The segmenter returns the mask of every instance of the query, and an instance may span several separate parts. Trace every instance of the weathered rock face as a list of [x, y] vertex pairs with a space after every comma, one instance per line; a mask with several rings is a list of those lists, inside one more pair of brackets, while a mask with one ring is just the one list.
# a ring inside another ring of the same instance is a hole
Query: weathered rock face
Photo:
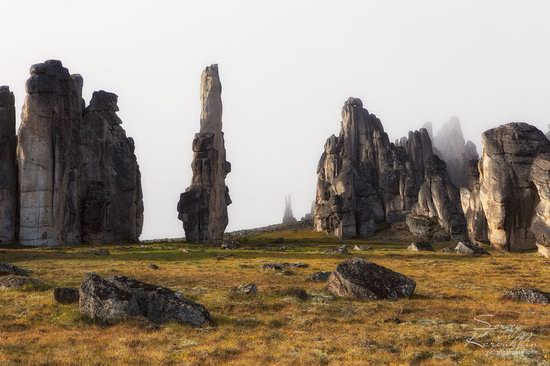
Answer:
[[82, 159], [80, 180], [82, 215], [81, 220], [82, 242], [89, 243], [137, 242], [142, 230], [143, 220], [143, 205], [141, 183], [139, 167], [134, 152], [134, 143], [132, 139], [127, 137], [125, 131], [121, 126], [122, 122], [116, 113], [119, 109], [117, 103], [118, 99], [117, 95], [103, 91], [94, 92], [90, 104], [84, 112], [80, 134], [80, 152]]
[[460, 189], [461, 201], [461, 205], [466, 219], [468, 231], [468, 236], [471, 241], [475, 243], [484, 242], [488, 242], [488, 229], [487, 222], [480, 197], [480, 188], [478, 164], [478, 160], [470, 160], [468, 173], [469, 177], [469, 182], [467, 187], [463, 187]]
[[[491, 244], [499, 249], [514, 251], [522, 251], [536, 248], [535, 235], [530, 226], [535, 222], [535, 229], [543, 239], [543, 233], [548, 226], [548, 216], [542, 216], [545, 220], [533, 220], [538, 211], [545, 215], [546, 206], [545, 202], [538, 208], [539, 203], [545, 194], [545, 168], [545, 157], [540, 158], [534, 168], [534, 179], [532, 175], [532, 166], [538, 155], [550, 153], [550, 142], [541, 131], [526, 123], [510, 123], [487, 131], [482, 135], [483, 151], [479, 166], [480, 174], [480, 199], [487, 219], [488, 229], [488, 238]], [[540, 185], [542, 193], [537, 189]]]
[[460, 194], [458, 189], [451, 182], [447, 174], [445, 162], [440, 159], [437, 155], [434, 155], [431, 160], [426, 172], [425, 180], [420, 189], [418, 195], [418, 202], [415, 206], [411, 214], [411, 218], [417, 216], [431, 218], [436, 218], [441, 228], [447, 232], [452, 239], [462, 239], [466, 233], [466, 222], [460, 204]]
[[80, 287], [79, 302], [81, 313], [93, 320], [108, 324], [113, 324], [134, 316], [143, 316], [156, 323], [173, 322], [189, 324], [196, 327], [209, 325], [211, 321], [210, 315], [205, 307], [184, 298], [178, 293], [166, 288], [145, 283], [123, 276], [117, 276], [107, 279], [93, 273], [87, 273]]
[[468, 169], [469, 161], [473, 159], [479, 159], [476, 147], [474, 143], [470, 141], [465, 141], [458, 117], [451, 117], [449, 121], [443, 125], [434, 138], [434, 145], [437, 149], [437, 153], [446, 163], [448, 174], [452, 183], [459, 188], [468, 185]]
[[531, 179], [537, 190], [540, 201], [536, 207], [531, 227], [531, 230], [535, 236], [536, 245], [538, 246], [540, 254], [549, 258], [550, 246], [550, 153], [539, 154], [533, 162], [531, 170]]
[[297, 221], [293, 215], [292, 209], [291, 198], [290, 196], [286, 196], [285, 199], [285, 209], [282, 224], [292, 224], [297, 222]]
[[327, 283], [327, 290], [336, 296], [356, 298], [361, 300], [376, 299], [386, 299], [407, 298], [411, 296], [414, 292], [416, 285], [415, 281], [406, 276], [386, 268], [360, 258], [352, 258], [341, 263], [337, 266], [335, 271], [331, 273]]
[[127, 138], [117, 115], [117, 95], [101, 91], [95, 92], [89, 107], [85, 109], [85, 103], [82, 97], [83, 78], [79, 75], [70, 75], [59, 61], [51, 60], [31, 67], [31, 76], [27, 82], [27, 95], [23, 109], [17, 152], [17, 160], [19, 164], [19, 186], [20, 218], [19, 241], [25, 245], [49, 245], [114, 242], [132, 242], [138, 240], [143, 222], [143, 206], [139, 168], [134, 153], [134, 144], [132, 138]]
[[201, 100], [202, 106], [200, 126], [200, 132], [196, 134], [193, 143], [194, 156], [192, 164], [193, 176], [191, 186], [181, 195], [178, 205], [178, 218], [182, 221], [187, 241], [216, 243], [221, 241], [228, 222], [227, 206], [231, 203], [228, 188], [225, 184], [225, 177], [231, 170], [231, 164], [227, 162], [222, 129], [222, 116], [221, 85], [217, 65], [211, 65], [204, 70], [201, 77]]
[[16, 151], [17, 140], [15, 133], [15, 99], [13, 94], [7, 86], [0, 86], [0, 243], [8, 243], [16, 241], [17, 235], [18, 211], [17, 180]]
[[428, 158], [432, 153], [431, 142], [425, 129], [409, 133], [409, 139], [403, 139], [397, 144], [391, 144], [379, 119], [364, 108], [361, 100], [357, 98], [348, 98], [342, 110], [342, 128], [339, 137], [333, 135], [327, 140], [317, 169], [318, 177], [314, 215], [314, 226], [317, 231], [334, 232], [339, 238], [360, 237], [369, 237], [379, 228], [389, 223], [404, 219], [405, 215], [410, 211], [416, 201], [419, 187], [423, 179], [423, 171]]
[[549, 130], [546, 134], [547, 139], [549, 139], [550, 140], [550, 125], [548, 125], [548, 128]]
[[80, 232], [79, 177], [78, 173], [80, 160], [78, 144], [78, 132], [81, 122], [81, 92], [66, 68], [59, 61], [51, 60], [31, 67], [31, 75], [26, 84], [27, 94], [22, 113], [17, 152], [19, 167], [20, 199], [20, 224], [19, 241], [25, 245], [56, 245], [62, 243], [80, 243]]

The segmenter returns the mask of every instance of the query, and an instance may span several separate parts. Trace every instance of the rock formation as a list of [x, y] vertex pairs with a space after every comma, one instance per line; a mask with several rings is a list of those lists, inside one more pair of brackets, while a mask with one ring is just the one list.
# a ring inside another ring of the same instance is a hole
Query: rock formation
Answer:
[[82, 159], [80, 182], [82, 211], [81, 226], [83, 243], [99, 243], [134, 242], [138, 240], [142, 230], [143, 220], [143, 207], [141, 183], [139, 167], [134, 152], [134, 144], [133, 139], [126, 137], [125, 130], [120, 126], [122, 122], [116, 113], [119, 109], [117, 103], [118, 99], [117, 95], [103, 91], [94, 92], [89, 105], [84, 112], [80, 134], [80, 151]]
[[318, 179], [314, 215], [314, 225], [316, 230], [334, 233], [340, 238], [359, 237], [369, 237], [379, 228], [387, 224], [403, 219], [412, 208], [417, 199], [418, 190], [423, 179], [423, 169], [432, 153], [431, 142], [425, 129], [410, 133], [408, 139], [403, 139], [397, 144], [391, 144], [379, 119], [364, 108], [361, 100], [357, 98], [348, 98], [342, 110], [342, 127], [339, 137], [333, 135], [327, 140], [317, 169]]
[[287, 224], [292, 224], [297, 222], [297, 221], [293, 215], [292, 209], [291, 198], [290, 196], [286, 196], [285, 199], [285, 209], [282, 224], [286, 225]]
[[487, 222], [480, 197], [480, 186], [478, 164], [478, 160], [470, 160], [468, 172], [469, 180], [468, 186], [460, 188], [461, 204], [466, 219], [468, 231], [468, 236], [471, 241], [475, 243], [488, 242], [488, 229]]
[[408, 218], [407, 222], [410, 227], [412, 221], [420, 217], [437, 219], [439, 225], [453, 240], [459, 240], [463, 238], [466, 233], [466, 222], [460, 204], [460, 191], [451, 182], [446, 170], [446, 164], [435, 154], [430, 161], [428, 168], [426, 170], [425, 180], [420, 189], [418, 195], [418, 201]]
[[459, 119], [456, 117], [451, 117], [449, 121], [443, 125], [434, 138], [434, 145], [437, 149], [437, 153], [446, 163], [449, 176], [452, 183], [459, 188], [468, 185], [468, 165], [470, 160], [479, 158], [475, 144], [470, 141], [465, 142]]
[[537, 190], [540, 200], [535, 210], [535, 214], [532, 222], [531, 229], [535, 236], [535, 242], [541, 255], [550, 258], [549, 251], [550, 253], [550, 152], [538, 155], [533, 162], [531, 172], [531, 179]]
[[20, 194], [20, 226], [19, 241], [25, 245], [56, 245], [62, 243], [80, 243], [81, 239], [80, 235], [79, 169], [80, 156], [79, 152], [78, 139], [82, 113], [80, 91], [66, 68], [59, 61], [51, 60], [31, 67], [31, 76], [26, 83], [27, 95], [23, 108], [19, 130], [18, 151]]
[[548, 153], [550, 153], [550, 142], [539, 129], [525, 123], [510, 123], [487, 131], [482, 135], [483, 151], [479, 166], [480, 174], [480, 199], [487, 219], [488, 229], [488, 239], [492, 245], [499, 249], [511, 251], [522, 251], [536, 248], [535, 243], [540, 241], [544, 243], [547, 239], [549, 224], [548, 217]]
[[7, 86], [0, 86], [0, 243], [7, 243], [14, 242], [17, 237], [17, 223], [19, 219], [17, 209], [18, 205], [17, 184], [16, 148], [17, 142], [15, 131], [15, 99], [13, 94]]
[[23, 108], [18, 144], [20, 221], [19, 241], [24, 245], [51, 245], [114, 242], [130, 242], [138, 240], [143, 221], [143, 208], [139, 170], [134, 152], [134, 140], [127, 138], [115, 112], [118, 111], [116, 95], [102, 91], [94, 93], [90, 106], [86, 109], [82, 94], [83, 78], [79, 75], [70, 75], [60, 61], [50, 60], [31, 67], [31, 76], [26, 83], [27, 95]]
[[194, 153], [192, 165], [193, 174], [191, 186], [181, 195], [178, 205], [178, 218], [182, 221], [187, 240], [194, 242], [206, 242], [214, 244], [221, 241], [228, 222], [227, 206], [231, 203], [228, 188], [225, 184], [225, 177], [231, 170], [231, 164], [227, 162], [222, 129], [222, 116], [221, 85], [217, 65], [211, 65], [204, 70], [201, 77], [201, 99], [202, 107], [200, 123], [200, 132], [196, 134], [193, 143], [193, 149]]
[[546, 134], [547, 139], [549, 139], [550, 140], [550, 125], [548, 125], [548, 128], [549, 130]]

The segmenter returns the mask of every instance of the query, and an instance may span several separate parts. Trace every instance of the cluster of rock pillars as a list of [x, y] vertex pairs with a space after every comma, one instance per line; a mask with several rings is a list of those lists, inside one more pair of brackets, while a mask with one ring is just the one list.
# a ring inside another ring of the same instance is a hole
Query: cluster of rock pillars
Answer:
[[[550, 137], [528, 123], [510, 123], [483, 132], [481, 158], [472, 141], [464, 141], [458, 118], [454, 117], [434, 136], [430, 123], [391, 143], [380, 120], [365, 109], [360, 98], [348, 98], [342, 109], [341, 132], [327, 139], [317, 168], [318, 180], [312, 215], [314, 228], [344, 238], [366, 238], [381, 229], [398, 222], [405, 222], [412, 233], [429, 240], [469, 240], [475, 243], [488, 243], [501, 250], [522, 251], [538, 248], [541, 253], [548, 255], [550, 244]], [[7, 86], [0, 88], [0, 241], [34, 245], [52, 245], [138, 241], [143, 222], [143, 203], [139, 169], [132, 139], [126, 136], [118, 116], [117, 95], [103, 91], [94, 92], [88, 107], [82, 97], [83, 78], [72, 74], [58, 61], [51, 60], [31, 67], [18, 135], [15, 134], [15, 98]], [[177, 208], [188, 241], [214, 244], [221, 243], [228, 221], [227, 207], [231, 202], [225, 179], [232, 168], [226, 157], [222, 120], [221, 84], [217, 65], [211, 65], [202, 72], [200, 95], [202, 106], [199, 131], [193, 140], [192, 183], [181, 195]], [[295, 222], [288, 197], [283, 222], [287, 224]]]

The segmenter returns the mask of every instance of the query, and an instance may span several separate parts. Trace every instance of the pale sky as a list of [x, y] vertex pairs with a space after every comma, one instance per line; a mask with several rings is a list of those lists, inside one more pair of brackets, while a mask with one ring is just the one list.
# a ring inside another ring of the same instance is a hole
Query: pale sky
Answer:
[[227, 157], [233, 168], [227, 179], [233, 203], [229, 209], [229, 231], [281, 222], [285, 195], [292, 195], [294, 214], [299, 218], [308, 211], [315, 194], [316, 167], [326, 139], [340, 130], [340, 109], [348, 96], [361, 97], [366, 108], [380, 118], [392, 141], [430, 120], [436, 129], [452, 115], [460, 117], [465, 135], [479, 146], [482, 131], [509, 121], [527, 121], [546, 132], [550, 119], [550, 2], [546, 0], [467, 0], [335, 1], [313, 0], [149, 1], [1, 0], [0, 85], [9, 85], [16, 95], [18, 115], [24, 98], [24, 85], [30, 65], [49, 59], [60, 59], [71, 73], [80, 73], [84, 79], [84, 97], [88, 102], [93, 91], [101, 89], [117, 93], [124, 130], [135, 139], [144, 192], [145, 221], [142, 239], [180, 237], [184, 234], [176, 209], [179, 195], [191, 182], [192, 138], [199, 128], [199, 97], [200, 75], [205, 66], [218, 62], [223, 89], [224, 123]]

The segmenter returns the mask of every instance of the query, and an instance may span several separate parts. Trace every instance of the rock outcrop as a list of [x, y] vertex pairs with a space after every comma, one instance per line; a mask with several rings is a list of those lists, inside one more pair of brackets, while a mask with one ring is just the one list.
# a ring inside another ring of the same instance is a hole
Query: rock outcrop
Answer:
[[296, 218], [293, 215], [291, 200], [291, 196], [286, 196], [285, 199], [285, 208], [283, 217], [282, 222], [283, 225], [293, 224], [297, 222]]
[[82, 213], [81, 221], [82, 243], [100, 243], [137, 242], [141, 233], [143, 222], [143, 206], [140, 171], [134, 151], [134, 140], [128, 137], [121, 126], [122, 122], [116, 113], [119, 109], [117, 104], [118, 100], [117, 95], [103, 91], [94, 92], [89, 105], [84, 112], [80, 132], [80, 152], [82, 159], [80, 181]]
[[487, 221], [489, 242], [498, 249], [513, 251], [521, 251], [535, 249], [538, 241], [546, 241], [549, 225], [547, 212], [548, 208], [548, 182], [547, 157], [550, 152], [550, 142], [539, 129], [525, 123], [510, 123], [487, 131], [482, 135], [483, 151], [479, 166], [480, 174], [480, 198]]
[[80, 243], [81, 239], [80, 231], [79, 172], [80, 158], [78, 140], [82, 116], [81, 92], [67, 69], [63, 67], [60, 61], [51, 60], [40, 64], [33, 65], [30, 70], [31, 75], [26, 84], [27, 95], [24, 103], [19, 130], [17, 154], [19, 166], [20, 210], [20, 225], [19, 239], [22, 245], [56, 245], [62, 243]]
[[460, 120], [456, 117], [451, 117], [449, 121], [442, 126], [434, 138], [434, 145], [437, 149], [437, 153], [446, 163], [448, 174], [451, 181], [457, 187], [463, 187], [468, 185], [468, 169], [469, 161], [473, 159], [480, 159], [476, 147], [474, 143], [470, 141], [465, 141], [461, 127]]
[[0, 243], [12, 243], [16, 241], [17, 237], [18, 210], [17, 181], [16, 151], [17, 139], [15, 133], [15, 100], [14, 95], [7, 86], [0, 86]]
[[360, 258], [353, 258], [340, 263], [328, 278], [327, 286], [327, 290], [336, 296], [354, 298], [362, 300], [375, 299], [388, 299], [407, 298], [413, 295], [416, 285], [415, 281], [408, 277], [399, 273]]
[[17, 158], [19, 166], [19, 186], [20, 218], [19, 241], [24, 245], [50, 245], [115, 242], [133, 242], [138, 240], [143, 222], [143, 207], [140, 172], [134, 152], [134, 144], [132, 138], [127, 138], [116, 113], [118, 109], [116, 95], [102, 91], [94, 93], [90, 106], [86, 109], [82, 94], [83, 80], [80, 75], [70, 75], [58, 60], [50, 60], [31, 67], [31, 75], [26, 84], [27, 94], [22, 114], [17, 151]]
[[316, 230], [332, 233], [341, 238], [360, 237], [368, 237], [378, 229], [390, 223], [404, 219], [417, 200], [418, 190], [423, 180], [423, 171], [432, 152], [431, 142], [425, 129], [410, 133], [408, 139], [402, 139], [396, 144], [391, 143], [379, 119], [364, 108], [361, 100], [357, 98], [348, 98], [342, 110], [342, 128], [339, 136], [332, 135], [326, 142], [317, 170], [318, 178], [314, 215], [314, 226]]
[[468, 172], [469, 179], [468, 186], [460, 188], [461, 204], [466, 219], [468, 231], [468, 236], [471, 241], [475, 243], [484, 242], [488, 242], [488, 229], [487, 222], [480, 197], [480, 186], [478, 164], [478, 160], [470, 160]]
[[196, 134], [193, 143], [193, 149], [194, 153], [192, 165], [193, 175], [191, 186], [187, 188], [185, 192], [181, 194], [177, 209], [179, 214], [178, 218], [182, 221], [186, 236], [186, 240], [193, 242], [202, 242], [215, 244], [221, 242], [228, 220], [227, 207], [231, 202], [228, 188], [225, 183], [226, 176], [231, 170], [231, 164], [227, 162], [222, 127], [222, 108], [221, 93], [222, 89], [217, 65], [211, 65], [204, 70], [201, 77], [201, 99], [202, 107], [200, 123], [200, 132]]
[[546, 134], [547, 139], [550, 140], [550, 125], [548, 125], [548, 128], [549, 130]]
[[451, 183], [446, 170], [446, 164], [435, 154], [430, 161], [428, 168], [426, 170], [425, 180], [420, 189], [418, 195], [418, 201], [412, 212], [406, 220], [412, 233], [414, 231], [410, 224], [411, 221], [418, 221], [418, 217], [423, 218], [436, 219], [440, 227], [453, 239], [460, 240], [466, 235], [466, 222], [460, 204], [460, 191]]
[[124, 276], [117, 276], [110, 278], [104, 278], [94, 273], [87, 273], [80, 287], [79, 304], [81, 313], [92, 320], [107, 324], [113, 324], [127, 319], [134, 316], [143, 316], [155, 323], [174, 322], [188, 324], [197, 327], [209, 325], [211, 321], [210, 315], [204, 306], [186, 299], [178, 293], [166, 288], [141, 282]]
[[531, 230], [535, 237], [535, 242], [541, 255], [550, 258], [550, 152], [538, 155], [533, 162], [531, 170], [531, 179], [537, 190], [539, 198], [539, 202], [535, 209], [535, 212], [531, 226]]

